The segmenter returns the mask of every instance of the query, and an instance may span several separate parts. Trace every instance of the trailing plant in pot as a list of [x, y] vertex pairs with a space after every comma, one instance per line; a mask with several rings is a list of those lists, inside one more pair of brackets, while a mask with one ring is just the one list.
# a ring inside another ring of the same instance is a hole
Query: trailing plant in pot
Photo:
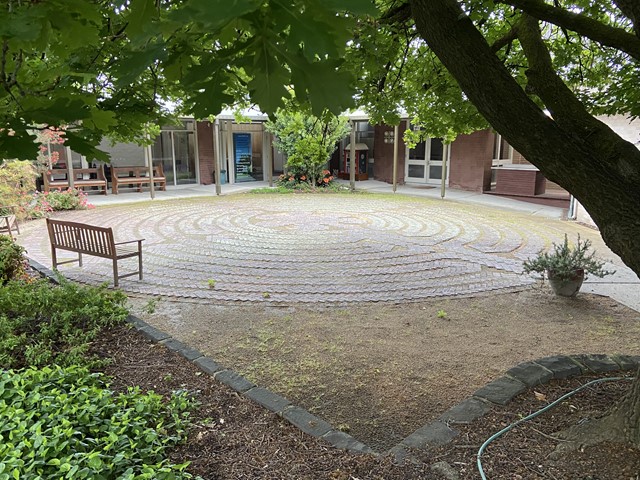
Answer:
[[590, 249], [592, 244], [590, 240], [581, 240], [579, 235], [575, 246], [570, 245], [566, 233], [562, 244], [553, 243], [553, 252], [540, 251], [536, 257], [525, 261], [523, 265], [525, 273], [537, 272], [548, 277], [552, 290], [558, 295], [571, 297], [577, 294], [587, 274], [591, 274], [601, 278], [616, 272], [604, 269], [604, 262], [599, 260], [595, 256], [596, 252]]

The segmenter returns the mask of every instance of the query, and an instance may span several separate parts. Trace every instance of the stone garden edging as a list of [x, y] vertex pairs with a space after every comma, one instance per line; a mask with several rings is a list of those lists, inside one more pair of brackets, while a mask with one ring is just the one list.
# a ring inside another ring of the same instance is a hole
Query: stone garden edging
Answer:
[[[411, 449], [427, 449], [447, 444], [459, 434], [453, 426], [457, 424], [468, 424], [488, 413], [493, 405], [504, 405], [528, 388], [545, 383], [553, 379], [565, 379], [586, 373], [603, 373], [619, 370], [627, 371], [640, 368], [640, 356], [592, 354], [556, 355], [522, 363], [508, 370], [505, 375], [483, 386], [466, 399], [446, 411], [438, 420], [425, 424], [388, 451], [399, 462], [412, 461]], [[160, 344], [181, 355], [218, 381], [276, 414], [309, 435], [322, 439], [337, 448], [357, 453], [379, 454], [368, 446], [334, 427], [324, 420], [293, 404], [285, 398], [253, 383], [232, 370], [226, 368], [200, 352], [136, 317], [129, 314], [127, 320], [137, 331], [150, 340]], [[57, 277], [52, 270], [29, 258], [30, 267], [57, 284]]]

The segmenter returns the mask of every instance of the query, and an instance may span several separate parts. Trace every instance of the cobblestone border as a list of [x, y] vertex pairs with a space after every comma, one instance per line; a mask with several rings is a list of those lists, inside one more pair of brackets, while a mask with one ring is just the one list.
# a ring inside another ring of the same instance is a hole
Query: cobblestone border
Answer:
[[[552, 379], [565, 379], [585, 373], [604, 373], [617, 370], [629, 371], [640, 368], [640, 356], [592, 354], [558, 355], [522, 363], [508, 370], [505, 375], [483, 386], [466, 399], [448, 410], [437, 420], [421, 427], [388, 451], [398, 462], [415, 461], [409, 449], [427, 449], [447, 444], [460, 433], [453, 427], [457, 424], [468, 424], [488, 413], [494, 405], [505, 405], [528, 388], [548, 382]], [[324, 420], [293, 404], [285, 398], [253, 383], [232, 370], [226, 368], [200, 352], [134, 316], [130, 315], [127, 320], [137, 331], [150, 340], [163, 345], [192, 362], [203, 371], [242, 395], [268, 409], [311, 436], [323, 439], [334, 447], [357, 453], [379, 454], [368, 446], [334, 427]], [[59, 283], [54, 272], [36, 261], [29, 259], [30, 266], [41, 274], [54, 282]]]
[[459, 404], [451, 408], [437, 420], [420, 428], [389, 450], [398, 462], [413, 461], [410, 449], [425, 449], [445, 445], [460, 433], [453, 427], [457, 424], [468, 424], [488, 413], [494, 405], [505, 405], [528, 388], [548, 382], [552, 379], [564, 379], [588, 373], [603, 373], [619, 370], [627, 371], [640, 368], [640, 356], [592, 354], [581, 354], [579, 355], [556, 355], [522, 363], [508, 370], [505, 375], [485, 385]]

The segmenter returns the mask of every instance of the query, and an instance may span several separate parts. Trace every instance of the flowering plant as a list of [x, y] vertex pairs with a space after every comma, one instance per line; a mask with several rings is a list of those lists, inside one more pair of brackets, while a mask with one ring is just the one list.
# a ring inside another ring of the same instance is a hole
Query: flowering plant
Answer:
[[279, 186], [287, 188], [308, 191], [313, 189], [314, 182], [316, 187], [328, 187], [333, 182], [334, 178], [330, 171], [325, 169], [315, 178], [315, 181], [306, 174], [298, 172], [290, 172], [280, 175], [276, 183]]
[[94, 208], [88, 201], [87, 194], [81, 190], [70, 188], [66, 190], [59, 189], [48, 192], [36, 192], [26, 198], [23, 207], [27, 218], [40, 218], [48, 216], [48, 214], [54, 211], [71, 210], [82, 210]]

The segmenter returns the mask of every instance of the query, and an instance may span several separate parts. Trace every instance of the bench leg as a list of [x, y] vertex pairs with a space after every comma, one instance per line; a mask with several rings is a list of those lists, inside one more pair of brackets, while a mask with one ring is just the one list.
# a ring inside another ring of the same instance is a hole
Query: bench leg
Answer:
[[142, 252], [140, 247], [138, 257], [139, 255], [139, 279], [142, 280], [143, 278], [143, 269], [142, 256]]
[[82, 253], [79, 253], [78, 256], [79, 266], [82, 267], [83, 265]]
[[118, 287], [118, 267], [117, 260], [115, 259], [113, 259], [113, 265], [114, 283], [114, 287]]
[[56, 249], [52, 244], [51, 248], [52, 264], [52, 269], [56, 270], [57, 268], [58, 263], [57, 262], [57, 254]]

